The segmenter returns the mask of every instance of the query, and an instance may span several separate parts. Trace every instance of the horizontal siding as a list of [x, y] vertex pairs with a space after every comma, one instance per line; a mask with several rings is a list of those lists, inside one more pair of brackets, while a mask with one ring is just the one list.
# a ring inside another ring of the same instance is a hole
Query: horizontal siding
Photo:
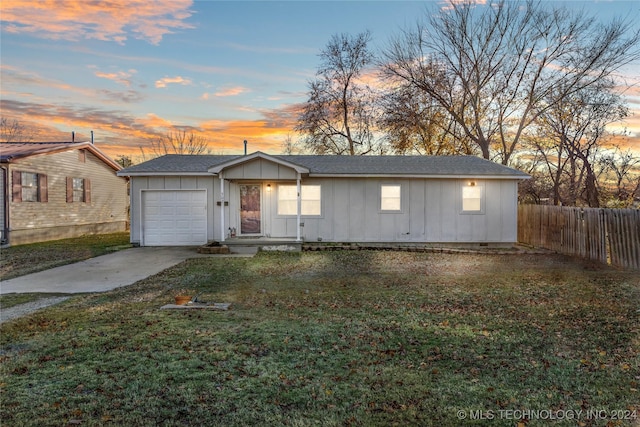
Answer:
[[[10, 170], [47, 174], [48, 202], [13, 202], [10, 195], [10, 230], [21, 230], [70, 226], [76, 226], [99, 223], [122, 223], [128, 220], [127, 210], [128, 206], [127, 187], [126, 179], [117, 177], [115, 171], [87, 150], [85, 163], [79, 160], [78, 149], [65, 152], [33, 156], [16, 161], [10, 165]], [[67, 177], [83, 178], [91, 180], [91, 203], [66, 203], [66, 181]]]
[[5, 219], [5, 187], [7, 176], [6, 177], [7, 171], [4, 167], [0, 171], [0, 188], [4, 189], [0, 193], [0, 241], [4, 241], [6, 239], [5, 232], [5, 224], [6, 226]]

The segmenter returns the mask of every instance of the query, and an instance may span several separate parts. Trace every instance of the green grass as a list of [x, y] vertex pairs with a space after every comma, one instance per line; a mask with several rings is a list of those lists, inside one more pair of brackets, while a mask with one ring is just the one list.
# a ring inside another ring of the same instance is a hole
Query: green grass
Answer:
[[0, 295], [0, 310], [5, 309], [45, 298], [50, 298], [54, 297], [65, 296], [69, 294], [57, 293], [10, 293], [12, 294]]
[[[59, 426], [69, 423], [90, 426], [112, 425], [171, 426], [198, 425], [386, 426], [390, 425], [453, 426], [465, 425], [514, 426], [518, 420], [499, 418], [500, 410], [639, 410], [640, 349], [640, 280], [636, 274], [610, 269], [593, 270], [564, 257], [533, 255], [462, 255], [346, 251], [292, 254], [260, 254], [254, 258], [204, 258], [191, 260], [128, 287], [101, 294], [76, 296], [59, 305], [1, 325], [0, 416], [3, 425]], [[205, 301], [233, 303], [230, 312], [159, 310], [181, 288], [194, 289]], [[585, 418], [552, 422], [554, 426], [631, 425], [636, 421]], [[459, 420], [457, 411], [482, 411], [494, 413], [494, 420]], [[548, 420], [522, 420], [528, 426], [550, 425]]]
[[9, 247], [1, 250], [0, 257], [0, 279], [4, 280], [44, 270], [101, 255], [125, 248], [130, 246], [128, 232], [108, 234], [88, 235], [76, 238], [44, 242]]

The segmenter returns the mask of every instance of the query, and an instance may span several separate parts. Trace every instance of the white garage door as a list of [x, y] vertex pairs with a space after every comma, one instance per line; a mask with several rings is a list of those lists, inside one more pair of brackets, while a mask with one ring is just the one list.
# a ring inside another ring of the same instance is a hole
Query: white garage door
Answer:
[[142, 191], [142, 245], [147, 246], [176, 246], [199, 245], [207, 243], [207, 227], [206, 192], [202, 190], [175, 190], [170, 191]]

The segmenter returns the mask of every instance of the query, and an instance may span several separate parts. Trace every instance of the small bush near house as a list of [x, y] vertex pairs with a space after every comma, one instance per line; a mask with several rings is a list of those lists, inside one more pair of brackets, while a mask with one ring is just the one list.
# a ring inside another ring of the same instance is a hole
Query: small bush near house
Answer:
[[[585, 269], [581, 263], [559, 256], [428, 254], [347, 251], [292, 254], [260, 254], [254, 258], [203, 258], [190, 260], [131, 286], [105, 293], [75, 296], [62, 304], [1, 325], [0, 416], [3, 425], [116, 425], [165, 426], [204, 425], [384, 426], [393, 425], [448, 426], [472, 425], [513, 426], [637, 425], [640, 396], [640, 278], [632, 273], [610, 269]], [[171, 303], [176, 289], [189, 287], [200, 292], [200, 300], [233, 303], [230, 311], [159, 310], [162, 305]]]

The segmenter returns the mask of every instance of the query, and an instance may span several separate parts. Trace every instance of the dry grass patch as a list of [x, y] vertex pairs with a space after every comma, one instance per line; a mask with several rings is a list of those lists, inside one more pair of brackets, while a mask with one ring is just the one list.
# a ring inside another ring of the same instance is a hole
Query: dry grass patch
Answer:
[[130, 246], [128, 232], [94, 235], [88, 235], [77, 238], [59, 240], [15, 246], [3, 249], [0, 259], [0, 279], [4, 280], [44, 270], [101, 255], [125, 248]]
[[[554, 256], [421, 254], [371, 251], [286, 254], [260, 254], [252, 259], [193, 259], [129, 287], [102, 294], [77, 296], [60, 305], [2, 326], [1, 419], [8, 425], [62, 425], [71, 422], [83, 425], [363, 425], [408, 425], [461, 426], [457, 411], [542, 410], [605, 410], [638, 411], [640, 371], [639, 340], [640, 279], [632, 273], [609, 269], [593, 270], [567, 258]], [[170, 302], [179, 287], [199, 290], [203, 301], [233, 303], [231, 312], [161, 311], [159, 307]], [[516, 420], [466, 420], [465, 424], [514, 425]], [[604, 425], [611, 420], [582, 419], [578, 425]], [[522, 420], [527, 425], [547, 425], [543, 420]], [[558, 420], [553, 425], [576, 425], [576, 420]], [[629, 419], [612, 425], [631, 425]]]

